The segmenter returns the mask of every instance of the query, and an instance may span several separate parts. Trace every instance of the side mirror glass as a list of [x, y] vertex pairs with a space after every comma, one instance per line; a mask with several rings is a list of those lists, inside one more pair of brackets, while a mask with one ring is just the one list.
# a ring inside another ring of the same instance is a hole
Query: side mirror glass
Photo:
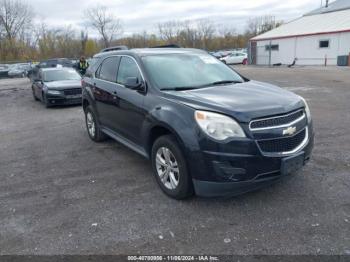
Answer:
[[127, 80], [126, 81], [125, 86], [128, 88], [135, 90], [143, 90], [143, 86], [142, 82], [137, 78], [139, 77], [129, 77], [125, 79]]

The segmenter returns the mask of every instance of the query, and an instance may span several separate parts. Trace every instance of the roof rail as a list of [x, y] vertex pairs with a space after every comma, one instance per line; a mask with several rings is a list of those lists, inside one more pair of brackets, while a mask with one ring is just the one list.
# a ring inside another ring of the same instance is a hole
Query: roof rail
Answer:
[[115, 46], [106, 48], [101, 50], [100, 53], [105, 52], [115, 51], [122, 50], [128, 50], [128, 47], [123, 45], [119, 46]]
[[182, 47], [176, 44], [169, 44], [167, 45], [162, 45], [150, 47], [153, 48], [180, 48]]

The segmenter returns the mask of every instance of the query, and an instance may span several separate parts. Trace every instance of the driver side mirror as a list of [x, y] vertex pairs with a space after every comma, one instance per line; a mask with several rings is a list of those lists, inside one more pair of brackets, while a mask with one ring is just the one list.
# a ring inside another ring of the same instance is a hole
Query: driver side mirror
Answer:
[[125, 85], [126, 87], [131, 89], [134, 90], [143, 91], [144, 89], [144, 84], [137, 78], [139, 77], [129, 77], [125, 79], [127, 80], [126, 81]]

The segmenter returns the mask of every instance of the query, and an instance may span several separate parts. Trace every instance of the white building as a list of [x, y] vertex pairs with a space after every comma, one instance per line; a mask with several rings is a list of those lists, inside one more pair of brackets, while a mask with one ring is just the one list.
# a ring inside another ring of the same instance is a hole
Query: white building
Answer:
[[299, 18], [270, 31], [255, 37], [250, 40], [250, 63], [259, 65], [278, 64], [276, 63], [291, 64], [296, 59], [296, 65], [323, 65], [327, 62], [327, 65], [336, 65], [338, 56], [350, 55], [350, 0], [339, 0], [332, 3], [327, 7], [323, 7], [306, 14]]

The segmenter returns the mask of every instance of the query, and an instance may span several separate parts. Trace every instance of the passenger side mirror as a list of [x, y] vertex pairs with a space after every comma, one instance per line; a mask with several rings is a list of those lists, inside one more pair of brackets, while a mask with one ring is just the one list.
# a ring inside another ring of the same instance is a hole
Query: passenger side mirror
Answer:
[[137, 78], [139, 77], [129, 77], [125, 79], [127, 80], [126, 81], [125, 86], [128, 88], [135, 90], [143, 90], [143, 86], [142, 82]]

